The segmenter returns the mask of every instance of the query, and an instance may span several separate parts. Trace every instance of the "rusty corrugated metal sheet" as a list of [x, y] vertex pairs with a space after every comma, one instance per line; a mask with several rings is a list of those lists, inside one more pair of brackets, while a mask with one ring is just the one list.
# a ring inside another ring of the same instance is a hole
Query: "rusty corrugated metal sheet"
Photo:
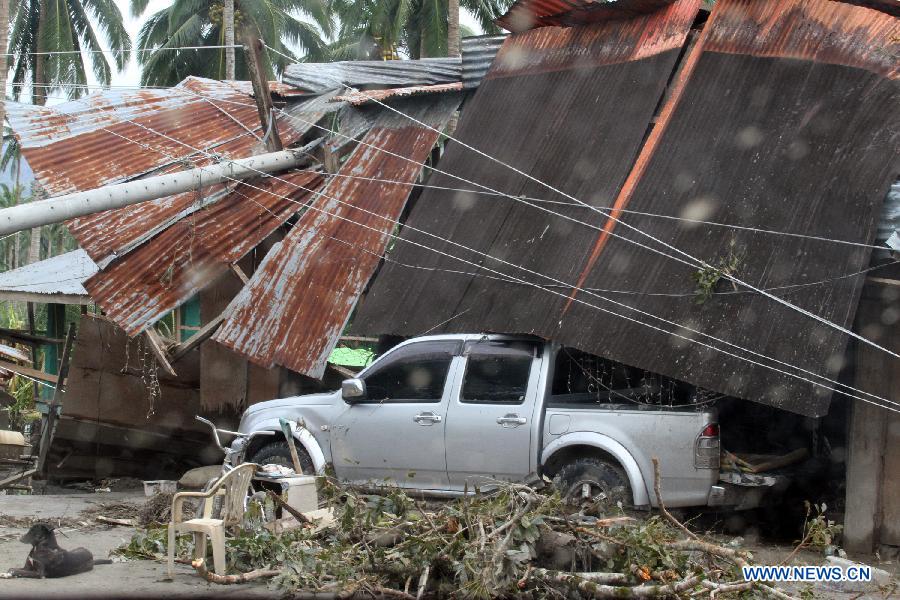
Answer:
[[496, 20], [497, 24], [512, 32], [520, 32], [539, 27], [552, 26], [575, 26], [614, 20], [630, 19], [654, 12], [675, 1], [673, 0], [622, 0], [606, 1], [586, 0], [519, 0], [510, 7], [507, 13]]
[[[608, 120], [642, 118], [623, 111], [642, 99], [620, 79], [592, 76], [573, 89], [587, 96], [568, 105], [545, 101], [550, 91], [566, 82], [562, 74], [550, 74], [541, 88], [496, 87], [492, 78], [506, 46], [460, 121], [459, 138], [593, 205], [673, 216], [698, 216], [712, 221], [871, 244], [881, 203], [898, 169], [900, 118], [895, 66], [884, 57], [896, 54], [900, 22], [883, 13], [831, 0], [717, 0], [701, 37], [684, 59], [682, 73], [641, 151], [600, 129]], [[562, 292], [562, 297], [524, 285], [445, 272], [477, 270], [399, 242], [391, 258], [419, 269], [386, 263], [357, 314], [364, 333], [416, 334], [446, 320], [443, 331], [497, 331], [530, 333], [708, 389], [815, 417], [828, 412], [829, 391], [688, 341], [693, 338], [784, 370], [767, 357], [836, 379], [843, 359], [847, 336], [756, 293], [720, 293], [699, 305], [695, 298], [697, 270], [609, 235], [613, 233], [651, 245], [649, 239], [584, 208], [562, 206], [556, 210], [600, 228], [602, 232], [499, 198], [486, 199], [425, 189], [407, 223], [554, 278], [554, 282], [404, 230], [402, 238], [433, 246], [552, 291]], [[762, 288], [810, 284], [777, 292], [799, 306], [847, 328], [852, 324], [863, 277], [839, 277], [866, 268], [871, 251], [809, 239], [714, 228], [620, 212], [619, 218], [669, 244], [715, 264], [734, 253], [738, 258], [737, 276]], [[451, 143], [440, 167], [515, 195], [566, 200]], [[548, 118], [547, 105], [566, 115], [552, 129], [539, 127]], [[515, 111], [512, 100], [537, 96], [546, 95], [526, 111]], [[617, 95], [591, 98], [589, 84], [594, 80]], [[665, 330], [658, 331], [601, 311], [607, 309]], [[598, 291], [599, 297], [581, 290], [570, 304], [571, 290], [558, 282]], [[628, 155], [625, 172], [608, 170], [623, 153]], [[671, 324], [676, 323], [735, 345], [728, 346]], [[553, 35], [550, 27], [529, 31], [526, 36]], [[634, 81], [649, 77], [647, 68], [630, 73]], [[459, 183], [435, 177], [432, 182], [456, 187]], [[616, 21], [610, 25], [618, 30], [632, 21]], [[716, 293], [731, 290], [723, 281]]]
[[[105, 92], [49, 108], [7, 103], [10, 123], [22, 146], [22, 151], [43, 190], [51, 196], [98, 187], [144, 176], [211, 164], [211, 160], [193, 148], [228, 158], [241, 158], [264, 151], [258, 117], [249, 82], [222, 82], [191, 77], [172, 89]], [[85, 251], [102, 267], [193, 210], [196, 194], [186, 193], [67, 221], [70, 231]], [[288, 144], [300, 139], [326, 113], [340, 108], [327, 95], [290, 106], [290, 115], [304, 120], [279, 117], [278, 124], [282, 139]], [[204, 190], [208, 198], [222, 193], [222, 185]]]
[[[347, 177], [337, 177], [329, 182], [314, 205], [319, 210], [308, 210], [282, 242], [270, 251], [250, 282], [231, 303], [226, 319], [213, 338], [262, 366], [280, 365], [312, 377], [321, 377], [326, 361], [364, 288], [377, 266], [409, 196], [412, 187]], [[416, 179], [439, 134], [382, 108], [372, 128], [342, 166], [340, 173], [412, 183]], [[443, 127], [461, 102], [458, 94], [443, 95], [394, 101], [397, 108], [438, 129]], [[413, 163], [382, 152], [375, 147], [409, 158]]]
[[450, 92], [461, 91], [464, 85], [461, 82], [428, 86], [417, 86], [396, 88], [392, 88], [381, 90], [353, 91], [334, 97], [334, 101], [342, 101], [354, 106], [359, 106], [375, 101], [384, 102], [390, 98], [398, 98]]
[[135, 335], [193, 296], [228, 270], [230, 265], [236, 262], [265, 239], [308, 201], [309, 192], [299, 188], [316, 189], [323, 183], [321, 174], [302, 171], [294, 171], [271, 178], [239, 185], [221, 199], [178, 221], [86, 281], [85, 287], [92, 298], [116, 324], [130, 335]]

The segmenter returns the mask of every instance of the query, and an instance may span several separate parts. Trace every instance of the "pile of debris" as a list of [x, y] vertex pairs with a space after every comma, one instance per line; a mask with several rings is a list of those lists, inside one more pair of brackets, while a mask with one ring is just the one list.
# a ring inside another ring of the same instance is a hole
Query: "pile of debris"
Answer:
[[[228, 540], [228, 566], [242, 573], [230, 575], [209, 573], [202, 559], [189, 561], [190, 535], [178, 540], [177, 553], [212, 583], [238, 583], [267, 577], [287, 591], [332, 594], [341, 598], [375, 595], [411, 600], [447, 596], [482, 598], [501, 596], [623, 598], [712, 596], [752, 591], [782, 600], [791, 596], [769, 584], [744, 581], [740, 571], [753, 557], [736, 546], [723, 546], [695, 535], [663, 508], [660, 515], [638, 520], [626, 515], [620, 507], [604, 504], [582, 505], [576, 513], [555, 494], [522, 484], [504, 484], [491, 494], [478, 494], [429, 508], [397, 489], [385, 489], [381, 495], [369, 495], [325, 481], [321, 490], [334, 520], [306, 524], [278, 535], [265, 528], [245, 528]], [[166, 550], [165, 528], [152, 528], [138, 533], [118, 554], [133, 558], [159, 558]]]

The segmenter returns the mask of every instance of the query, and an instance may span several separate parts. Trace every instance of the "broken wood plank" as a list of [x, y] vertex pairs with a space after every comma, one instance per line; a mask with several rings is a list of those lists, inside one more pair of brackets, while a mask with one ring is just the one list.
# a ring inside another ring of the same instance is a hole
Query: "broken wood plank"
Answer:
[[58, 409], [60, 405], [63, 392], [62, 388], [68, 373], [75, 334], [75, 323], [70, 323], [68, 329], [59, 368], [58, 378], [52, 399], [47, 412], [43, 419], [43, 426], [40, 439], [38, 460], [36, 466], [37, 472], [42, 473], [52, 440], [55, 432], [56, 422], [58, 418]]
[[52, 374], [46, 373], [42, 371], [28, 367], [5, 361], [0, 361], [0, 369], [3, 369], [18, 373], [37, 380], [53, 384], [57, 384], [58, 380], [57, 376]]
[[213, 335], [224, 320], [225, 315], [222, 313], [205, 325], [186, 341], [171, 348], [170, 359], [173, 363], [179, 360], [196, 347]]
[[8, 487], [9, 485], [33, 475], [37, 472], [37, 469], [31, 469], [26, 471], [15, 474], [4, 479], [0, 481], [0, 488]]
[[173, 377], [177, 377], [177, 374], [169, 362], [164, 349], [165, 345], [158, 333], [151, 327], [144, 331], [148, 344], [158, 363], [166, 373]]
[[134, 521], [130, 519], [113, 518], [100, 515], [102, 516], [95, 517], [95, 520], [99, 522], [113, 525], [134, 526]]
[[357, 342], [372, 343], [376, 343], [380, 340], [376, 337], [356, 336], [348, 335], [350, 336], [340, 336], [338, 341]]
[[326, 369], [330, 369], [339, 375], [347, 379], [357, 378], [356, 377], [358, 374], [344, 367], [329, 363], [326, 365]]
[[0, 328], [0, 338], [31, 346], [40, 346], [46, 344], [60, 344], [64, 343], [64, 339], [48, 337], [30, 333], [23, 330]]
[[232, 270], [242, 282], [245, 285], [249, 283], [249, 278], [243, 270], [238, 264], [235, 263], [230, 265]]

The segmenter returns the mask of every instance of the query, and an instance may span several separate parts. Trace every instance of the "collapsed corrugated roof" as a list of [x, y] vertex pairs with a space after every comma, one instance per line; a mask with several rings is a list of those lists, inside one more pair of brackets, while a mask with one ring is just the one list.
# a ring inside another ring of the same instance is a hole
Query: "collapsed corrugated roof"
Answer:
[[620, 0], [606, 1], [586, 0], [517, 0], [506, 13], [496, 20], [497, 24], [513, 32], [520, 32], [539, 27], [550, 26], [565, 26], [584, 25], [606, 21], [630, 19], [654, 12], [675, 1], [673, 0]]
[[[318, 379], [323, 374], [327, 360], [361, 293], [375, 270], [406, 203], [414, 183], [439, 134], [384, 108], [379, 108], [371, 129], [342, 166], [337, 176], [330, 181], [282, 242], [270, 251], [250, 282], [234, 299], [226, 312], [226, 320], [212, 338], [264, 366], [280, 365]], [[437, 129], [442, 129], [461, 101], [459, 94], [445, 94], [435, 97], [394, 100], [394, 107]], [[363, 178], [388, 179], [398, 183], [387, 183]]]
[[98, 267], [83, 250], [79, 249], [11, 270], [0, 274], [0, 299], [9, 300], [39, 302], [52, 302], [68, 304], [89, 304], [91, 300], [83, 285], [86, 280], [97, 272]]
[[[106, 91], [49, 108], [6, 102], [10, 125], [41, 189], [50, 196], [92, 189], [153, 174], [212, 164], [206, 153], [232, 158], [241, 158], [257, 154], [263, 148], [257, 110], [248, 83], [222, 82], [191, 77], [174, 88], [130, 91]], [[102, 267], [196, 209], [195, 194], [187, 193], [67, 221], [67, 226], [82, 248]], [[317, 121], [324, 113], [339, 108], [318, 97], [293, 110], [306, 112], [307, 121]], [[301, 138], [311, 126], [283, 117], [278, 122], [282, 138], [289, 142]], [[208, 199], [224, 191], [224, 185], [205, 190]]]
[[104, 312], [130, 335], [134, 335], [151, 325], [217, 279], [302, 207], [311, 191], [321, 185], [322, 177], [319, 173], [293, 171], [276, 177], [230, 186], [232, 191], [216, 202], [201, 209], [167, 228], [86, 281], [85, 288]]
[[[591, 205], [801, 233], [871, 244], [881, 202], [898, 165], [897, 64], [890, 49], [900, 34], [897, 20], [878, 12], [828, 0], [718, 0], [697, 44], [685, 57], [681, 75], [643, 149], [639, 143], [698, 4], [680, 1], [651, 15], [569, 29], [546, 27], [511, 36], [460, 121], [459, 139]], [[693, 339], [786, 371], [784, 363], [835, 378], [848, 337], [757, 293], [721, 293], [698, 305], [695, 294], [698, 266], [684, 265], [613, 236], [620, 235], [671, 254], [665, 247], [456, 144], [449, 145], [440, 168], [510, 195], [552, 200], [554, 204], [534, 203], [569, 217], [552, 216], [505, 197], [425, 189], [406, 224], [478, 251], [473, 253], [405, 228], [400, 239], [431, 246], [482, 266], [467, 265], [399, 241], [356, 316], [359, 331], [413, 335], [443, 322], [442, 331], [485, 330], [534, 333], [586, 351], [720, 392], [815, 416], [827, 411], [829, 391], [688, 341]], [[616, 217], [683, 251], [717, 265], [735, 258], [738, 277], [764, 288], [802, 284], [784, 295], [797, 305], [847, 328], [851, 325], [862, 280], [858, 277], [828, 280], [866, 267], [870, 249], [786, 236], [776, 236], [617, 212]], [[450, 178], [435, 175], [431, 184], [469, 188]]]

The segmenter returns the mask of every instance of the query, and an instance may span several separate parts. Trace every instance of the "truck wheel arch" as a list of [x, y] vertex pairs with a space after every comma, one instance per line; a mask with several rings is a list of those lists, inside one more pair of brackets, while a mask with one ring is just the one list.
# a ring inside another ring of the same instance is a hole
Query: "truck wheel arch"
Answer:
[[[327, 463], [324, 453], [318, 442], [308, 429], [298, 424], [292, 422], [295, 442], [305, 450], [312, 460], [316, 474], [323, 474]], [[284, 436], [281, 431], [279, 423], [276, 421], [273, 423], [265, 423], [259, 430], [267, 430], [275, 432], [275, 436], [259, 436], [255, 437], [245, 451], [244, 457], [248, 457], [262, 447], [274, 441], [280, 440], [284, 440]]]
[[634, 506], [649, 506], [651, 503], [644, 479], [637, 462], [623, 445], [610, 437], [601, 434], [589, 432], [573, 432], [562, 436], [553, 441], [543, 450], [541, 461], [543, 473], [551, 477], [556, 474], [563, 465], [576, 457], [594, 456], [617, 464], [626, 472], [633, 495]]

